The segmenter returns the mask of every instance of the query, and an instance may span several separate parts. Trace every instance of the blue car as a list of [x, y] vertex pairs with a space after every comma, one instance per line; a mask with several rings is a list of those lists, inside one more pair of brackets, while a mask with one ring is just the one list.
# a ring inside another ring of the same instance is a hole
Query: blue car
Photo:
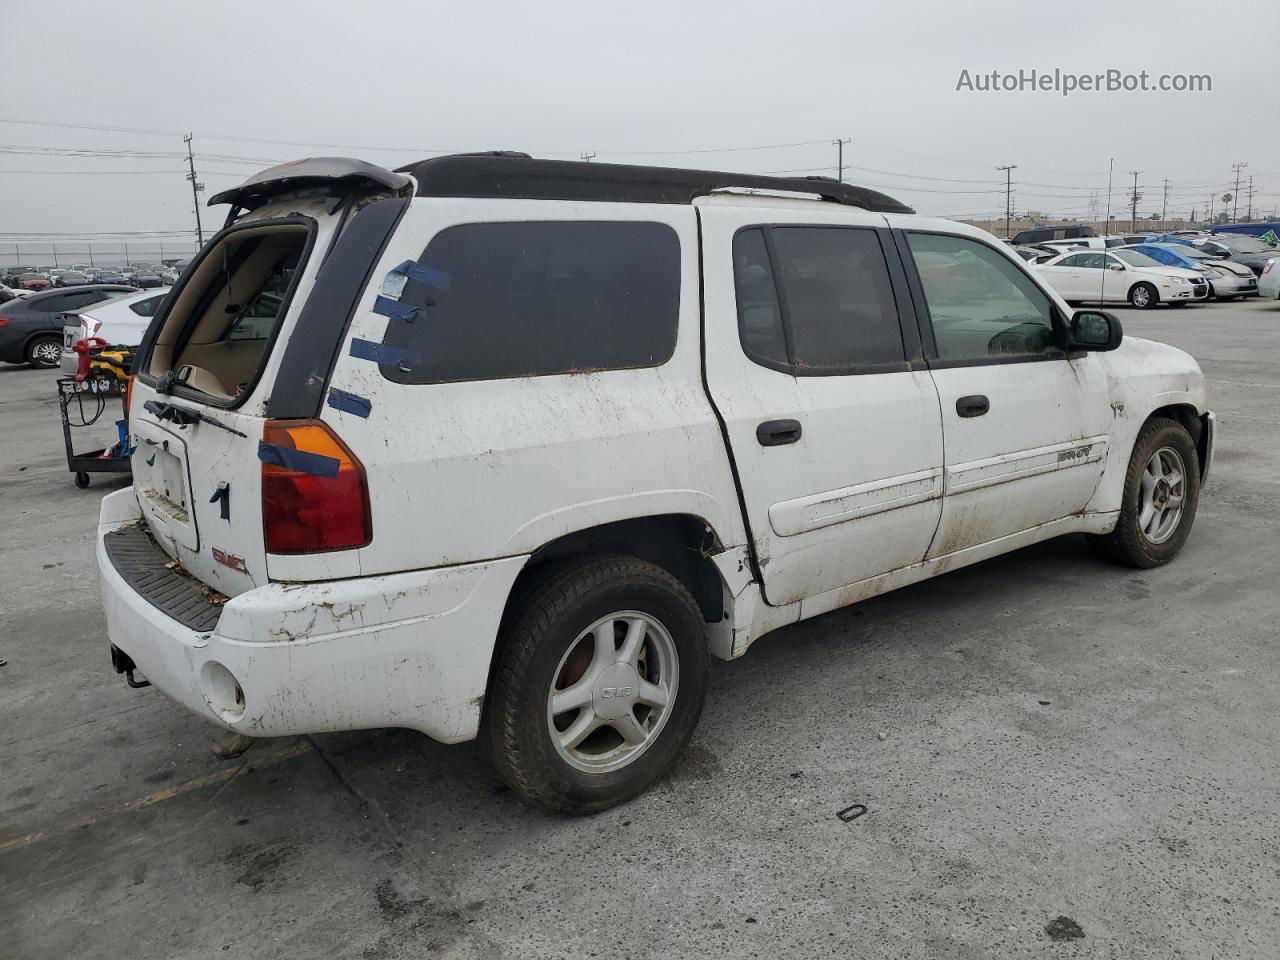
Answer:
[[1216, 299], [1231, 299], [1236, 297], [1257, 295], [1257, 280], [1252, 270], [1240, 264], [1217, 258], [1187, 243], [1174, 242], [1175, 238], [1167, 238], [1162, 242], [1140, 243], [1130, 247], [1165, 265], [1190, 269], [1205, 275], [1209, 283], [1209, 297]]

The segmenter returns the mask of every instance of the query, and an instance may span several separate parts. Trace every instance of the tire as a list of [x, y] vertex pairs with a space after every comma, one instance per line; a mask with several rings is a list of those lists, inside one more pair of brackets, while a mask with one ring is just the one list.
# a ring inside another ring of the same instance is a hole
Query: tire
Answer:
[[671, 574], [656, 565], [625, 555], [605, 555], [546, 565], [521, 589], [505, 619], [482, 724], [481, 739], [500, 776], [526, 801], [553, 813], [587, 814], [600, 811], [635, 797], [670, 769], [684, 749], [701, 714], [708, 680], [708, 647], [702, 615], [690, 592]]
[[[1138, 436], [1126, 473], [1122, 507], [1116, 528], [1109, 534], [1088, 536], [1090, 544], [1100, 556], [1111, 562], [1147, 569], [1166, 563], [1178, 554], [1189, 536], [1198, 506], [1200, 483], [1200, 466], [1195, 444], [1185, 427], [1169, 418], [1151, 418], [1144, 425]], [[1176, 468], [1182, 475], [1180, 510], [1171, 523], [1168, 516], [1174, 509], [1170, 506], [1148, 514], [1146, 510], [1154, 492], [1161, 489], [1157, 480], [1153, 491], [1150, 468], [1158, 453], [1165, 474], [1167, 495], [1174, 495], [1180, 486], [1169, 481], [1170, 468]], [[1166, 515], [1164, 522], [1153, 522], [1155, 512]]]
[[27, 363], [32, 366], [45, 368], [59, 367], [61, 359], [62, 343], [61, 338], [51, 335], [41, 335], [32, 339], [27, 345], [25, 352], [25, 358]]
[[1148, 309], [1153, 308], [1160, 302], [1158, 292], [1150, 283], [1140, 282], [1131, 288], [1128, 295], [1128, 302], [1137, 309]]

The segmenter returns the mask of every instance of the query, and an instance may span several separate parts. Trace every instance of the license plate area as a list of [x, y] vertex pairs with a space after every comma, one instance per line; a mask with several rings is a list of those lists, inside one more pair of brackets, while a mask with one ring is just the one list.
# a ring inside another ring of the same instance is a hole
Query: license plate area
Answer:
[[157, 539], [163, 545], [167, 540], [193, 551], [198, 549], [199, 542], [194, 506], [191, 500], [191, 486], [185, 441], [167, 431], [145, 422], [135, 423], [134, 436], [136, 445], [132, 459], [134, 482], [140, 505]]

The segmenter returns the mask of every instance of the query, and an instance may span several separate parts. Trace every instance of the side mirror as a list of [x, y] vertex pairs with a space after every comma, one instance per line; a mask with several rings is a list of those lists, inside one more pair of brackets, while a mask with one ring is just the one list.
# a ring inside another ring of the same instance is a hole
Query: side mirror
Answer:
[[1098, 351], [1097, 352], [1116, 350], [1123, 339], [1123, 331], [1119, 319], [1110, 313], [1091, 310], [1080, 310], [1071, 317], [1068, 350]]
[[1116, 263], [1108, 264], [1108, 269], [1115, 271], [1123, 271], [1126, 269], [1124, 265]]

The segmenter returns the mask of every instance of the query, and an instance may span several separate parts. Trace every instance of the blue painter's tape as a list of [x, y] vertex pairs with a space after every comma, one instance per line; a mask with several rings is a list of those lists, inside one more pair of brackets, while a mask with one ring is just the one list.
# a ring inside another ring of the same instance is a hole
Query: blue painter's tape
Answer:
[[411, 365], [421, 360], [420, 354], [415, 351], [403, 349], [358, 338], [353, 338], [351, 342], [350, 355], [359, 359], [369, 360], [381, 364], [397, 365]]
[[273, 464], [303, 473], [330, 478], [337, 476], [340, 465], [339, 459], [303, 451], [292, 448], [260, 441], [258, 448], [258, 458], [265, 463]]
[[451, 278], [449, 274], [441, 270], [413, 261], [405, 261], [394, 269], [407, 276], [411, 279], [429, 286], [446, 291], [450, 289]]
[[330, 388], [327, 401], [329, 406], [337, 410], [350, 413], [363, 418], [368, 418], [371, 411], [371, 401], [366, 398], [358, 396], [336, 388]]
[[403, 303], [385, 296], [378, 295], [372, 308], [373, 312], [394, 319], [412, 321], [420, 310], [419, 306], [408, 303]]

